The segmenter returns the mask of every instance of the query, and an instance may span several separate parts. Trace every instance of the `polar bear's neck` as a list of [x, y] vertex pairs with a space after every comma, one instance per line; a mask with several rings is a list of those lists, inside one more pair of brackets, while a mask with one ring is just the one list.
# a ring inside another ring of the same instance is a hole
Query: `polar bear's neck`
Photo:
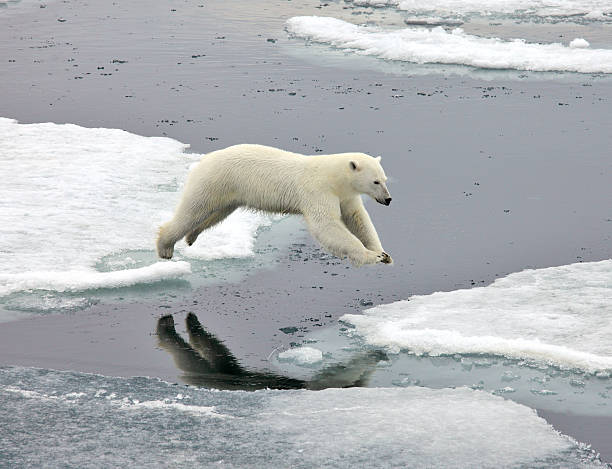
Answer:
[[312, 179], [312, 184], [320, 184], [322, 190], [329, 190], [341, 200], [353, 198], [360, 194], [353, 189], [351, 181], [354, 176], [350, 168], [350, 162], [360, 155], [353, 153], [346, 153], [342, 154], [320, 155], [306, 156], [306, 169], [304, 177]]

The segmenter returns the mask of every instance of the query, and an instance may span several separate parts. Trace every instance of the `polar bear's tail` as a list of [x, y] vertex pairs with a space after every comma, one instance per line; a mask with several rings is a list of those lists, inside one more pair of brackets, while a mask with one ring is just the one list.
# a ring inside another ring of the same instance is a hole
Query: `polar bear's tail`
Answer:
[[173, 255], [175, 240], [172, 239], [170, 227], [171, 222], [168, 222], [159, 227], [156, 245], [158, 257], [165, 259], [171, 259]]

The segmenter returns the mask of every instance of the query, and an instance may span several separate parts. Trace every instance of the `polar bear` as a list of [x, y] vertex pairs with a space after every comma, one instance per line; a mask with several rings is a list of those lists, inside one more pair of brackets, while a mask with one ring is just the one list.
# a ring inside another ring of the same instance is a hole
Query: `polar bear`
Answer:
[[391, 199], [386, 183], [387, 178], [380, 162], [380, 157], [375, 158], [363, 153], [349, 153], [307, 156], [261, 145], [244, 144], [233, 146], [204, 155], [201, 160], [190, 172], [181, 198], [172, 220], [160, 227], [157, 242], [157, 256], [166, 259], [172, 258], [175, 243], [184, 236], [188, 245], [192, 245], [202, 231], [219, 223], [240, 206], [268, 212], [303, 215], [311, 233], [327, 251], [341, 258], [346, 257], [356, 266], [377, 263], [392, 263], [391, 257], [383, 250], [380, 240], [361, 199], [361, 194], [367, 194], [381, 204], [390, 205]]

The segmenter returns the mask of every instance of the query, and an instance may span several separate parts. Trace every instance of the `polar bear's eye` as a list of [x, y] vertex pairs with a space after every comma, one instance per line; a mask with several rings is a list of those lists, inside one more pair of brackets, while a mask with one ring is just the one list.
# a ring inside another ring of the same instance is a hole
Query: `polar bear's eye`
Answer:
[[381, 183], [377, 180], [376, 180], [372, 183], [376, 184], [380, 184]]

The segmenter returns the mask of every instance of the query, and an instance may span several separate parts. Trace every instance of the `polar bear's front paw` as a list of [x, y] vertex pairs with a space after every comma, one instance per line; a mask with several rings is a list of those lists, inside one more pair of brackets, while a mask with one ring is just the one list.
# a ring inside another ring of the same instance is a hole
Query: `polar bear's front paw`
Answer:
[[387, 253], [383, 251], [380, 255], [377, 256], [377, 261], [381, 263], [388, 264], [392, 264], [393, 262], [392, 258]]
[[374, 264], [379, 262], [378, 255], [377, 251], [365, 250], [362, 255], [357, 258], [351, 258], [351, 260], [355, 266], [359, 267], [360, 266], [370, 264]]

